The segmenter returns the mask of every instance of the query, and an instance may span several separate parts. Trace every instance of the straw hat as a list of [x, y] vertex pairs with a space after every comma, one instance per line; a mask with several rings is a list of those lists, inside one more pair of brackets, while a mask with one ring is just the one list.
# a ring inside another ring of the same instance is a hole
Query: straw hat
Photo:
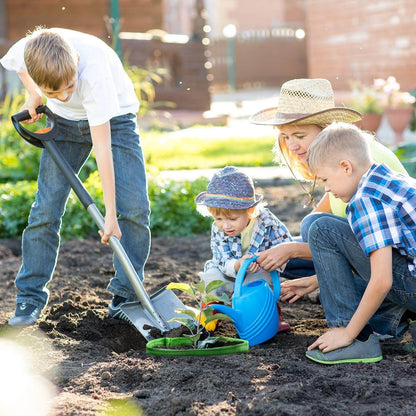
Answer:
[[267, 125], [280, 125], [291, 124], [302, 125], [309, 124], [324, 125], [329, 124], [334, 121], [341, 121], [349, 123], [355, 122], [361, 120], [362, 116], [358, 111], [345, 107], [335, 107], [334, 93], [330, 82], [325, 79], [295, 79], [284, 83], [281, 89], [277, 107], [275, 107], [263, 110], [251, 116], [248, 120], [254, 124]]
[[248, 209], [258, 204], [263, 198], [263, 196], [255, 193], [253, 182], [250, 177], [233, 166], [227, 166], [214, 174], [207, 188], [207, 192], [201, 192], [195, 199], [195, 203], [199, 205], [204, 205], [208, 207], [212, 207], [230, 209]]

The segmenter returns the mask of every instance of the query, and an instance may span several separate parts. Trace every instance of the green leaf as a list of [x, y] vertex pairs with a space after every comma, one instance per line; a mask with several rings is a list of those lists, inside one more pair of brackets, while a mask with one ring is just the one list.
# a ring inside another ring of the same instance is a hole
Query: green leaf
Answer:
[[175, 317], [171, 319], [170, 318], [169, 322], [177, 322], [184, 326], [188, 327], [190, 329], [194, 328], [195, 326], [194, 320], [189, 318]]
[[198, 348], [197, 347], [197, 343], [200, 338], [201, 334], [202, 333], [198, 333], [194, 335], [184, 334], [183, 333], [183, 337], [187, 338], [192, 340], [194, 349]]
[[205, 293], [206, 288], [205, 285], [205, 281], [202, 280], [198, 283], [194, 284], [195, 289], [199, 291], [201, 294]]
[[179, 309], [175, 309], [175, 312], [179, 314], [184, 314], [189, 316], [194, 319], [198, 318], [197, 317], [197, 315], [194, 311], [194, 310], [186, 308], [177, 308]]
[[191, 285], [184, 283], [178, 283], [172, 282], [168, 284], [167, 289], [171, 289], [169, 290], [176, 289], [185, 292], [191, 295], [191, 296], [195, 296], [195, 292]]
[[217, 314], [212, 314], [211, 316], [206, 318], [205, 325], [208, 324], [208, 323], [219, 319], [219, 320], [223, 320], [234, 321], [231, 317], [225, 314], [219, 313], [215, 313]]
[[229, 284], [231, 282], [227, 282], [220, 280], [214, 280], [209, 283], [206, 288], [206, 293], [208, 294], [216, 289]]
[[228, 296], [229, 295], [223, 294], [220, 296], [218, 296], [213, 294], [209, 294], [204, 297], [204, 301], [206, 304], [211, 303], [230, 303], [230, 300]]
[[218, 337], [208, 337], [203, 340], [198, 342], [197, 345], [197, 349], [203, 349], [208, 348], [208, 345], [211, 345], [216, 343], [219, 339]]
[[225, 303], [226, 304], [231, 304], [231, 302], [229, 296], [225, 293], [223, 293], [219, 298], [221, 302]]

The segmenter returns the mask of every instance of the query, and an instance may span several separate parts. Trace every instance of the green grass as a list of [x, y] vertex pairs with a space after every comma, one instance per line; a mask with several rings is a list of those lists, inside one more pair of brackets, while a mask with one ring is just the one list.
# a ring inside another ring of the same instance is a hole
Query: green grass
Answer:
[[261, 137], [249, 138], [243, 137], [215, 138], [182, 137], [184, 138], [172, 137], [167, 133], [155, 132], [144, 132], [141, 137], [141, 141], [146, 161], [147, 166], [156, 168], [160, 170], [193, 169], [221, 168], [227, 165], [246, 166], [269, 166], [273, 165], [273, 157], [272, 150], [275, 140], [273, 137]]

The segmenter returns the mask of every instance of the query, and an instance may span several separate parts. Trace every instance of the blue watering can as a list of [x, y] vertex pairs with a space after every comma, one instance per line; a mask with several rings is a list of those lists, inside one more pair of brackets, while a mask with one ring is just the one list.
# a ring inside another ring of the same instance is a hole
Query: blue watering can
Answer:
[[218, 304], [214, 304], [210, 305], [214, 310], [227, 315], [233, 319], [238, 334], [240, 338], [248, 341], [250, 346], [262, 343], [273, 337], [278, 332], [279, 319], [278, 315], [277, 304], [280, 294], [280, 282], [278, 273], [274, 270], [271, 274], [274, 290], [272, 291], [268, 283], [262, 279], [243, 285], [245, 275], [250, 263], [256, 260], [259, 256], [255, 256], [244, 261], [237, 273], [232, 301], [232, 307]]

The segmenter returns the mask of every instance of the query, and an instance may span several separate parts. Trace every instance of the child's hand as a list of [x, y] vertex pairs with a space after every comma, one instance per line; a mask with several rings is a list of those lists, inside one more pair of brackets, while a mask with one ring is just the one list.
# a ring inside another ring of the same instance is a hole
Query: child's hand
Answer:
[[101, 237], [101, 243], [108, 245], [109, 245], [109, 240], [111, 235], [113, 235], [119, 240], [121, 239], [121, 235], [122, 235], [121, 231], [119, 227], [117, 219], [107, 219], [107, 216], [105, 219], [104, 231], [103, 233], [100, 229], [99, 233]]
[[[238, 272], [241, 266], [245, 260], [253, 257], [253, 255], [251, 254], [247, 254], [242, 257], [236, 262], [234, 267], [236, 272]], [[260, 266], [255, 262], [251, 262], [247, 269], [247, 273], [254, 273], [260, 270]]]
[[349, 336], [347, 328], [343, 327], [338, 327], [332, 329], [325, 333], [321, 336], [312, 344], [307, 348], [310, 350], [318, 348], [324, 353], [326, 353], [336, 349], [350, 345], [354, 340]]
[[316, 275], [312, 275], [314, 276], [310, 276], [292, 280], [287, 280], [281, 284], [281, 293], [280, 300], [285, 301], [289, 301], [289, 303], [293, 303], [303, 296], [314, 291], [319, 287]]
[[36, 94], [31, 94], [25, 103], [19, 111], [28, 110], [32, 118], [21, 122], [27, 124], [28, 124], [36, 122], [42, 118], [43, 114], [42, 113], [38, 114], [36, 112], [36, 108], [41, 105], [43, 105], [43, 101], [41, 96]]

